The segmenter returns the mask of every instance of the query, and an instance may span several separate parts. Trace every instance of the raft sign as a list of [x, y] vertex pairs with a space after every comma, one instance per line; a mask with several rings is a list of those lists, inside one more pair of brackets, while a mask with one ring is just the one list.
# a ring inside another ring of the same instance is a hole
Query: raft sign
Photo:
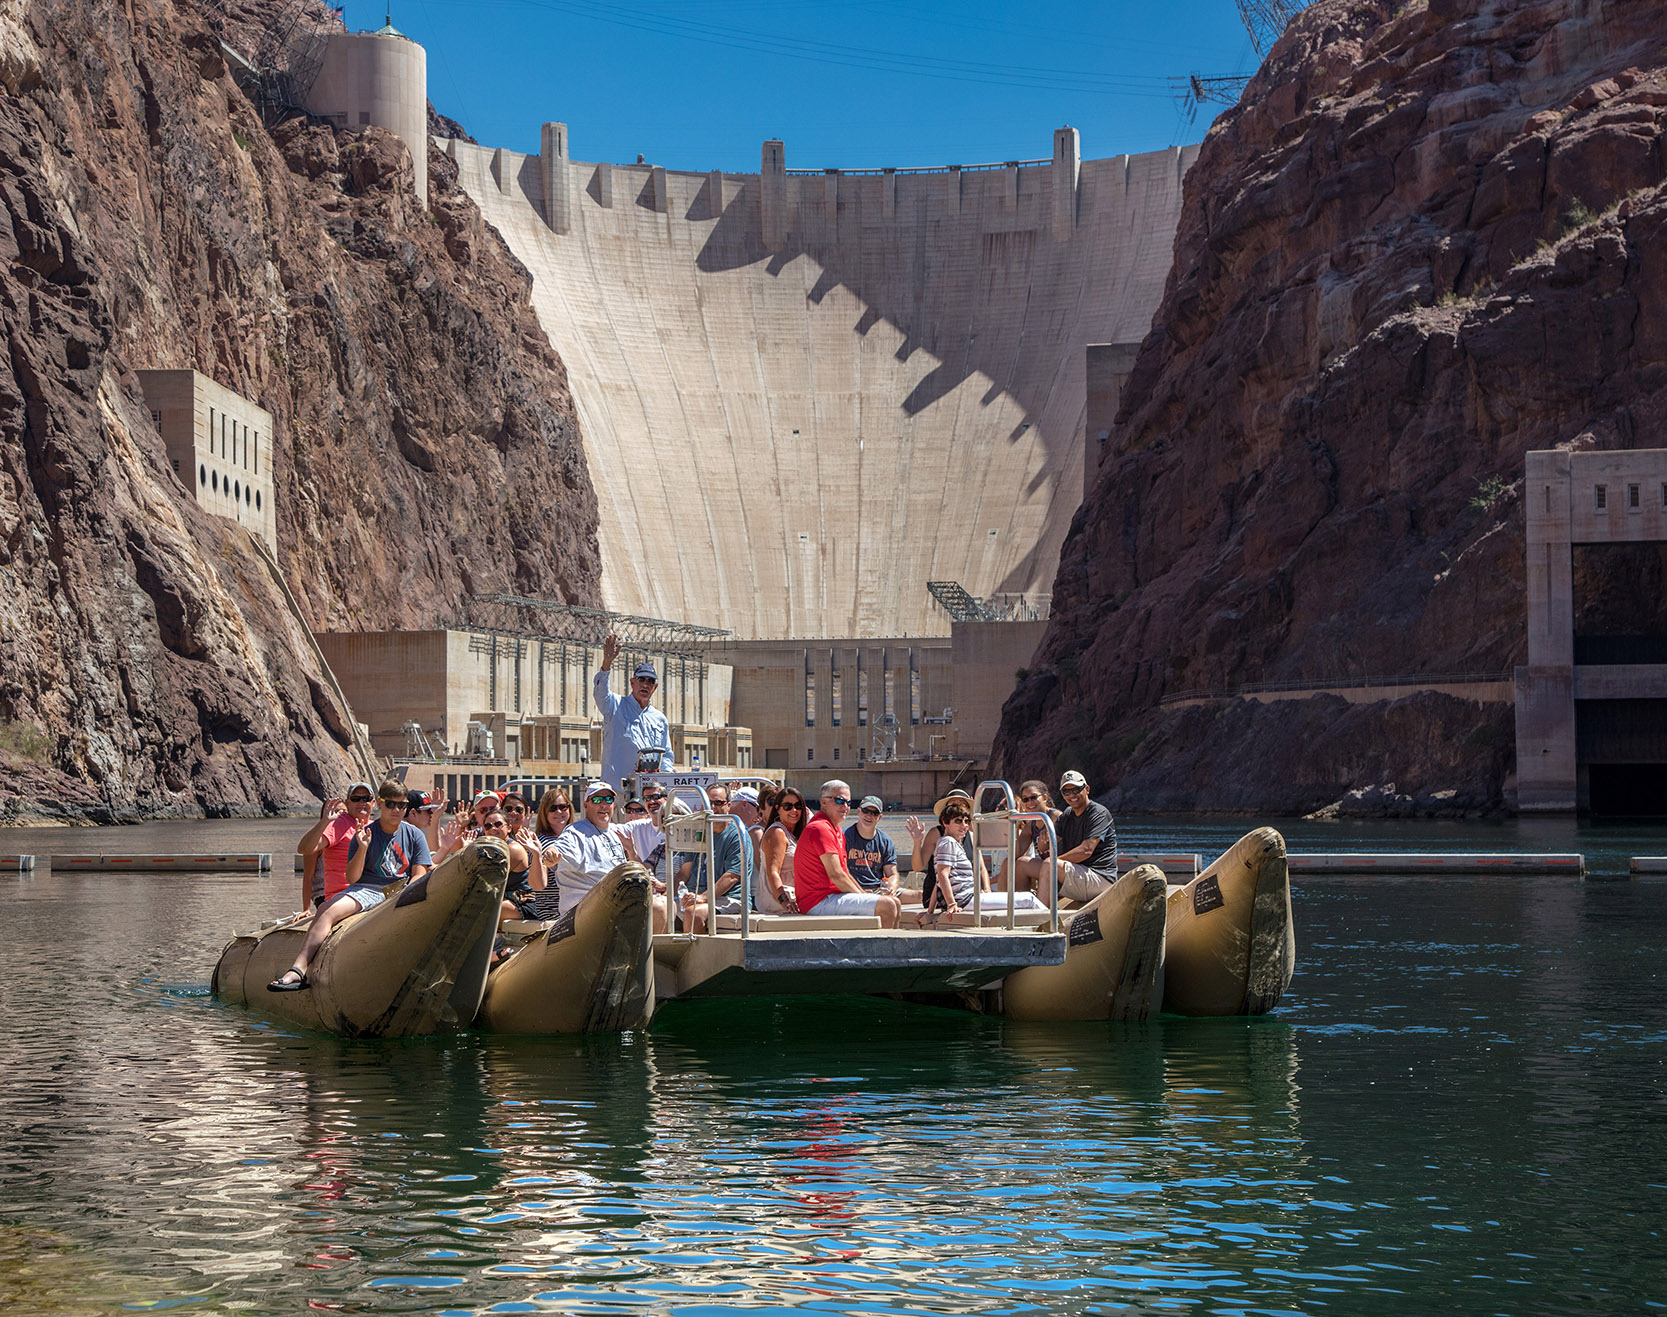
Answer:
[[707, 790], [719, 782], [719, 775], [716, 771], [647, 773], [638, 775], [638, 793], [642, 792], [648, 783], [658, 784], [672, 797], [682, 800], [692, 812], [705, 813], [710, 808]]

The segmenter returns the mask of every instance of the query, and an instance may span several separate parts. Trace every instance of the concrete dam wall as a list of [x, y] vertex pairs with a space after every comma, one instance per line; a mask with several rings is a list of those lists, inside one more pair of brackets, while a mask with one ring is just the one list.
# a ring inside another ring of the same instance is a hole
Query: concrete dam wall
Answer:
[[935, 634], [948, 629], [924, 587], [929, 579], [958, 580], [976, 595], [1050, 591], [1061, 543], [1083, 492], [1085, 344], [1138, 341], [1147, 331], [1169, 268], [1184, 175], [1198, 148], [1079, 162], [1075, 130], [1058, 132], [1053, 159], [964, 169], [789, 173], [781, 142], [764, 143], [760, 175], [690, 173], [570, 160], [565, 124], [547, 124], [538, 157], [445, 140], [466, 189], [533, 275], [535, 311], [568, 370], [601, 508], [603, 607], [727, 628], [744, 638]]

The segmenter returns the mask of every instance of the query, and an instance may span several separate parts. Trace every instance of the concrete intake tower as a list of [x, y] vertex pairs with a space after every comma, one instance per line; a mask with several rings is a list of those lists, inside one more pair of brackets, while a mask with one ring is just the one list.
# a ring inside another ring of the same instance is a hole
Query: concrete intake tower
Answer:
[[1082, 162], [1075, 129], [1056, 131], [1052, 158], [984, 166], [870, 170], [789, 171], [783, 142], [764, 142], [759, 174], [697, 173], [572, 160], [566, 124], [546, 123], [538, 156], [444, 140], [465, 188], [533, 275], [535, 311], [568, 370], [600, 505], [604, 607], [731, 629], [740, 638], [927, 635], [948, 629], [924, 588], [929, 578], [960, 581], [975, 595], [1050, 591], [1063, 538], [1083, 494], [1086, 344], [1138, 342], [1146, 334], [1170, 265], [1184, 178], [1197, 147]]

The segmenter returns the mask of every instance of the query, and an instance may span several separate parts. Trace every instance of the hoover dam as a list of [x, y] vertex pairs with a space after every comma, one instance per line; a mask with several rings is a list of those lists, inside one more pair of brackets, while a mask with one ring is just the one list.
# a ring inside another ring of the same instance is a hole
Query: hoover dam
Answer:
[[535, 313], [566, 365], [599, 503], [604, 608], [728, 629], [741, 639], [932, 634], [948, 630], [925, 587], [928, 580], [957, 580], [976, 596], [1047, 594], [1064, 536], [1084, 493], [1085, 345], [1140, 341], [1162, 295], [1193, 147], [1083, 161], [1075, 129], [1056, 130], [1050, 158], [987, 165], [861, 170], [789, 170], [783, 142], [763, 142], [759, 174], [703, 173], [572, 160], [566, 124], [546, 123], [537, 156], [440, 139], [466, 189], [532, 275]]

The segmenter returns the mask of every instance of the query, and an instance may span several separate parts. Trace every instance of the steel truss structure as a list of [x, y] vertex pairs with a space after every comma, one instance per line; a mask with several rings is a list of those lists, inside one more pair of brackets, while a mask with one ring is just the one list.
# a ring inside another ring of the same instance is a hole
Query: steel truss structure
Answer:
[[[706, 646], [734, 634], [727, 630], [507, 594], [489, 594], [471, 598], [467, 626], [533, 639], [545, 639], [600, 646], [609, 634], [616, 634], [624, 650], [647, 651], [703, 661]], [[535, 627], [524, 624], [529, 611], [538, 618]]]

